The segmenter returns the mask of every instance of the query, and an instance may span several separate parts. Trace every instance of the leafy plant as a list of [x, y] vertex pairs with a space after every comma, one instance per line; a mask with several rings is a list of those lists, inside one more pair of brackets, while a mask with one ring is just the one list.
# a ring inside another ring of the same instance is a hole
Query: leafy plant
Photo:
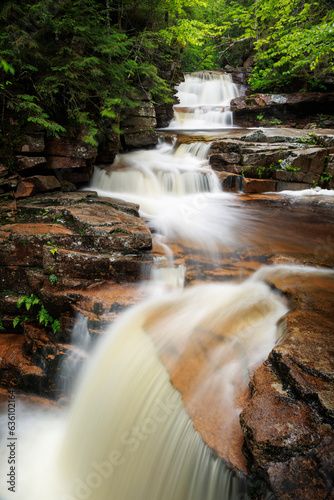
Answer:
[[52, 273], [49, 277], [49, 282], [50, 280], [51, 284], [56, 284], [58, 280], [57, 276], [53, 274]]
[[[54, 319], [49, 313], [41, 302], [41, 300], [33, 294], [20, 297], [17, 302], [17, 306], [20, 308], [23, 304], [26, 306], [26, 310], [29, 311], [33, 305], [39, 305], [40, 308], [36, 315], [36, 319], [45, 326], [51, 327], [54, 333], [58, 333], [60, 330], [60, 323], [58, 319]], [[14, 328], [19, 324], [23, 327], [25, 321], [29, 319], [28, 316], [23, 315], [20, 317], [18, 316], [14, 318], [13, 323]]]
[[29, 311], [32, 306], [40, 303], [40, 299], [33, 294], [29, 295], [31, 296], [26, 295], [21, 297], [20, 296], [17, 302], [17, 306], [20, 308], [23, 304], [26, 306], [26, 310]]

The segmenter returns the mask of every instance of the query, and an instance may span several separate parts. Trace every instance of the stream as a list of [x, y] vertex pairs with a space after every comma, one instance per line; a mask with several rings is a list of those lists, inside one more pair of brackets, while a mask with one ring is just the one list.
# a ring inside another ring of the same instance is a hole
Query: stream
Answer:
[[[244, 459], [240, 458], [240, 467], [228, 467], [225, 460], [237, 430], [242, 403], [251, 376], [285, 334], [285, 317], [291, 306], [287, 296], [273, 285], [291, 280], [292, 287], [301, 280], [312, 281], [333, 276], [334, 215], [324, 192], [287, 193], [249, 197], [240, 193], [222, 192], [218, 178], [207, 162], [209, 141], [197, 141], [195, 135], [233, 129], [233, 117], [228, 102], [238, 95], [238, 89], [227, 76], [195, 74], [187, 77], [178, 90], [180, 103], [175, 110], [175, 117], [155, 149], [118, 155], [109, 171], [96, 167], [89, 188], [104, 196], [120, 198], [140, 205], [140, 214], [152, 231], [155, 256], [149, 276], [141, 285], [147, 289], [148, 298], [128, 310], [106, 331], [77, 380], [73, 399], [68, 408], [32, 410], [21, 403], [18, 414], [19, 468], [14, 494], [3, 481], [0, 488], [0, 499], [41, 500], [239, 500], [248, 498]], [[194, 143], [177, 142], [177, 132], [194, 136]], [[3, 456], [0, 471], [7, 471], [8, 466]], [[1, 426], [6, 426], [6, 416], [2, 416]]]

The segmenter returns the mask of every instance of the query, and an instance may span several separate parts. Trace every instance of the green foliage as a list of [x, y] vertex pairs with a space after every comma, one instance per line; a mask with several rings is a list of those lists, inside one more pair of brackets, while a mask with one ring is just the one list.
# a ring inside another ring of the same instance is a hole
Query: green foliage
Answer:
[[17, 306], [20, 308], [23, 304], [26, 306], [26, 310], [29, 311], [32, 306], [40, 303], [40, 299], [39, 299], [33, 294], [29, 295], [31, 296], [26, 295], [19, 298], [17, 302]]
[[250, 8], [238, 10], [238, 17], [243, 30], [241, 38], [251, 39], [256, 55], [255, 66], [250, 80], [253, 90], [273, 90], [292, 85], [297, 82], [307, 88], [322, 88], [321, 79], [325, 75], [334, 71], [334, 10], [330, 10], [325, 3], [311, 2], [296, 0], [283, 0], [278, 3], [276, 0], [257, 0]]
[[194, 18], [210, 26], [210, 22], [217, 26], [207, 34], [207, 40], [199, 47], [186, 48], [183, 58], [188, 71], [196, 69], [196, 64], [208, 63], [207, 69], [219, 69], [227, 64], [239, 67], [250, 55], [254, 55], [254, 68], [250, 80], [253, 89], [272, 92], [284, 88], [324, 89], [323, 78], [334, 71], [334, 11], [329, 2], [322, 2], [298, 0], [229, 0], [218, 0], [209, 3], [206, 8], [194, 7], [191, 12]]
[[[20, 126], [30, 122], [36, 129], [45, 128], [49, 134], [57, 137], [64, 132], [77, 136], [92, 146], [97, 146], [106, 127], [119, 134], [119, 116], [127, 106], [135, 106], [138, 98], [138, 89], [150, 93], [157, 102], [171, 101], [170, 83], [159, 76], [157, 66], [162, 66], [173, 59], [187, 43], [198, 44], [200, 38], [206, 37], [206, 26], [199, 21], [190, 21], [185, 17], [190, 7], [204, 5], [201, 0], [158, 0], [152, 5], [151, 1], [124, 0], [117, 2], [94, 0], [17, 0], [3, 4], [0, 14], [0, 71], [7, 76], [0, 81], [0, 93], [3, 110], [9, 110]], [[3, 123], [9, 129], [9, 118], [2, 116]]]
[[271, 119], [269, 120], [264, 118], [264, 115], [262, 113], [256, 116], [258, 120], [263, 122], [264, 123], [268, 123], [266, 124], [277, 126], [282, 124], [282, 121], [278, 119]]
[[[60, 323], [58, 319], [54, 319], [49, 313], [41, 302], [39, 298], [33, 294], [19, 297], [17, 304], [19, 308], [23, 305], [25, 305], [28, 312], [33, 306], [38, 305], [40, 306], [39, 310], [36, 315], [36, 319], [45, 326], [51, 327], [54, 333], [58, 333], [60, 330]], [[29, 319], [28, 316], [23, 315], [20, 317], [18, 316], [14, 318], [13, 323], [15, 329], [17, 325], [24, 326], [24, 322]]]
[[53, 274], [52, 274], [49, 276], [49, 280], [51, 284], [56, 284], [58, 280], [57, 276]]

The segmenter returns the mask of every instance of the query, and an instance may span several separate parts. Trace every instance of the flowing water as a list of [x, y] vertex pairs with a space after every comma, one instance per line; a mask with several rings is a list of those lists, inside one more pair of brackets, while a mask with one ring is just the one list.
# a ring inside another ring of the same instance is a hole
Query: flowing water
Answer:
[[170, 129], [187, 130], [203, 130], [225, 128], [233, 126], [233, 114], [230, 110], [229, 105], [232, 99], [239, 96], [238, 87], [232, 81], [231, 75], [205, 72], [200, 72], [186, 75], [185, 80], [178, 86], [176, 95], [179, 100], [179, 104], [174, 107], [175, 115], [169, 126]]
[[[245, 481], [241, 476], [230, 472], [221, 458], [212, 452], [188, 416], [204, 409], [204, 415], [209, 417], [221, 410], [217, 442], [229, 442], [231, 425], [237, 421], [240, 410], [235, 402], [237, 392], [247, 387], [249, 375], [267, 356], [284, 331], [284, 316], [289, 308], [284, 296], [266, 282], [274, 277], [319, 275], [319, 270], [301, 266], [271, 265], [234, 272], [232, 281], [224, 272], [237, 267], [241, 255], [246, 255], [245, 262], [251, 267], [250, 246], [266, 244], [270, 233], [256, 205], [247, 210], [236, 195], [222, 192], [215, 174], [207, 164], [208, 143], [176, 145], [162, 142], [155, 150], [138, 151], [118, 156], [109, 172], [96, 168], [90, 187], [105, 196], [117, 197], [140, 204], [141, 216], [146, 219], [162, 252], [156, 259], [152, 270], [148, 299], [124, 313], [99, 342], [78, 381], [70, 408], [50, 410], [32, 410], [22, 405], [18, 417], [19, 449], [19, 473], [16, 493], [9, 492], [3, 481], [0, 487], [0, 500], [15, 498], [22, 500], [231, 500], [247, 498]], [[207, 79], [195, 74], [179, 86], [180, 106], [191, 107], [195, 114], [176, 112], [177, 127], [203, 126], [202, 119], [209, 120], [209, 128], [215, 124], [233, 124], [226, 105], [238, 91], [229, 79], [216, 75]], [[171, 374], [177, 379], [182, 358], [187, 367], [181, 374], [181, 381], [189, 375], [183, 396], [171, 382]], [[84, 322], [74, 330], [75, 344], [81, 338], [85, 348], [91, 348]], [[172, 250], [172, 242], [181, 245], [189, 255], [180, 264]], [[289, 233], [276, 246], [289, 247], [291, 241]], [[183, 287], [188, 275], [192, 274], [193, 284]], [[301, 238], [298, 251], [302, 253], [306, 245]], [[197, 270], [203, 261], [205, 270], [201, 276]], [[6, 470], [5, 456], [2, 458], [1, 471]], [[5, 428], [5, 416], [0, 427]]]

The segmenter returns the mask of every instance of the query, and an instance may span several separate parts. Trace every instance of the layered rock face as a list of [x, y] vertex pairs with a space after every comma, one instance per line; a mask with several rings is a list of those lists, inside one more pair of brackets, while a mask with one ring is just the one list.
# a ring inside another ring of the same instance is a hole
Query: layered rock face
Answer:
[[249, 95], [250, 91], [242, 88], [241, 96], [231, 101], [231, 109], [235, 115], [235, 121], [241, 126], [252, 127], [277, 125], [282, 124], [285, 126], [302, 128], [306, 126], [308, 128], [315, 128], [318, 126], [325, 128], [332, 128], [334, 124], [330, 111], [331, 107], [333, 106], [334, 96], [333, 92], [322, 93], [318, 92], [303, 92], [283, 94], [255, 94]]
[[328, 317], [329, 311], [334, 311], [334, 280], [318, 280], [318, 283], [299, 283], [294, 299], [299, 303], [297, 309], [286, 317], [289, 335], [282, 343], [273, 349], [267, 362], [256, 371], [251, 381], [251, 396], [241, 415], [241, 424], [245, 438], [246, 446], [252, 461], [251, 471], [264, 476], [277, 498], [287, 499], [302, 498], [331, 498], [334, 442], [333, 421], [333, 383], [332, 318]]
[[334, 130], [315, 130], [311, 133], [304, 130], [278, 128], [276, 129], [259, 129], [245, 133], [238, 131], [228, 133], [222, 138], [212, 141], [209, 160], [213, 169], [217, 171], [224, 190], [241, 190], [249, 194], [269, 191], [300, 190], [318, 186], [332, 189], [334, 185]]
[[[0, 234], [0, 279], [1, 285], [0, 303], [1, 325], [4, 332], [0, 336], [1, 343], [0, 365], [2, 384], [37, 393], [55, 396], [55, 373], [59, 370], [62, 358], [73, 355], [73, 348], [67, 344], [76, 316], [85, 306], [78, 307], [79, 303], [88, 302], [87, 309], [94, 311], [112, 309], [115, 302], [115, 291], [110, 290], [110, 283], [137, 281], [141, 277], [143, 261], [142, 254], [152, 247], [151, 235], [144, 222], [139, 218], [137, 205], [107, 198], [98, 198], [94, 192], [46, 194], [12, 202], [8, 205], [2, 204], [0, 214], [2, 224]], [[36, 321], [42, 306], [53, 319], [60, 319], [61, 334], [53, 331]], [[40, 301], [27, 311], [25, 306], [18, 307], [18, 298], [31, 297], [31, 293]], [[102, 303], [92, 300], [97, 294], [97, 290], [108, 283], [109, 291], [104, 293]], [[117, 291], [124, 296], [125, 308], [131, 301], [131, 293], [121, 288]], [[18, 325], [14, 328], [13, 322], [18, 317]]]

